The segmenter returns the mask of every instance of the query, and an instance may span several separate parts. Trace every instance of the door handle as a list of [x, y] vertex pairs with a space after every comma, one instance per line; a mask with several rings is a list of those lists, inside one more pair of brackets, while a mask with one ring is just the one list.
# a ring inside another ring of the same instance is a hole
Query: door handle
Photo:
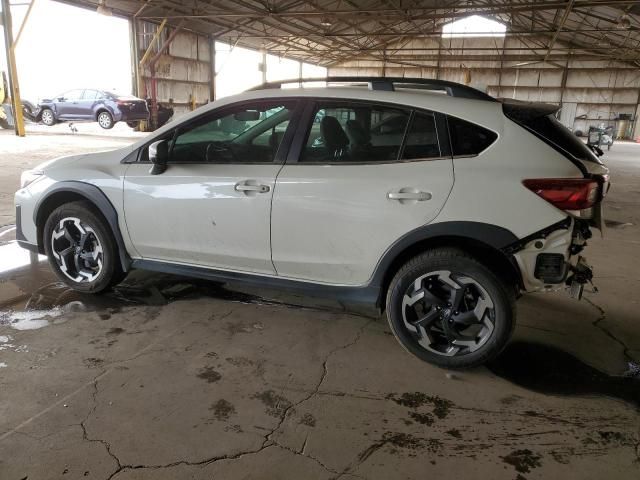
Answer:
[[235, 185], [235, 191], [245, 192], [266, 193], [270, 191], [270, 187], [267, 185], [251, 185], [246, 182], [242, 182]]
[[398, 192], [391, 192], [387, 194], [387, 198], [391, 200], [397, 200], [401, 201], [404, 200], [425, 201], [430, 200], [432, 197], [431, 193], [422, 191], [416, 192], [404, 192], [400, 191]]

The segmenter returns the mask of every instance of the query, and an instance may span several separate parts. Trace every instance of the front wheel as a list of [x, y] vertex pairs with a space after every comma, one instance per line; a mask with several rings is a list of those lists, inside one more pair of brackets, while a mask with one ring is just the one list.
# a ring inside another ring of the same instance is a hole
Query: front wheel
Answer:
[[46, 108], [42, 110], [41, 115], [41, 120], [44, 125], [49, 126], [53, 126], [56, 122], [55, 116], [54, 115], [51, 109], [47, 108]]
[[73, 289], [87, 293], [98, 293], [107, 289], [113, 284], [119, 282], [123, 277], [115, 241], [107, 224], [89, 202], [79, 201], [62, 205], [53, 211], [45, 224], [43, 241], [50, 265], [58, 277]]
[[105, 111], [103, 111], [98, 115], [97, 120], [98, 124], [104, 129], [109, 129], [113, 128], [114, 124], [114, 121], [112, 116], [109, 112]]
[[387, 294], [387, 315], [392, 332], [404, 347], [412, 354], [423, 360], [445, 368], [466, 368], [478, 366], [496, 357], [508, 342], [515, 324], [515, 294], [487, 268], [464, 252], [456, 249], [439, 248], [415, 257], [404, 265], [393, 278]]

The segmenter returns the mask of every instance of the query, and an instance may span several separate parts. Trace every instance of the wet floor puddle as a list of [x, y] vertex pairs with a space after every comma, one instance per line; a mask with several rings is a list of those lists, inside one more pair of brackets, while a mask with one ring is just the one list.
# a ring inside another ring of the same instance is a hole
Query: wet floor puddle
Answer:
[[635, 364], [629, 365], [629, 370], [618, 376], [606, 374], [584, 363], [573, 355], [551, 346], [521, 341], [510, 343], [501, 355], [487, 367], [498, 376], [525, 388], [541, 393], [568, 396], [604, 396], [622, 400], [640, 408], [640, 372]]
[[[163, 306], [178, 300], [207, 297], [243, 303], [269, 304], [274, 303], [256, 296], [223, 288], [220, 284], [146, 272], [132, 272], [124, 282], [107, 292], [97, 295], [79, 293], [69, 288], [63, 283], [56, 281], [52, 274], [38, 269], [36, 275], [53, 281], [45, 284], [22, 296], [17, 297], [15, 302], [10, 301], [0, 304], [0, 325], [8, 325], [17, 330], [35, 329], [64, 321], [65, 315], [80, 312], [98, 312], [101, 318], [105, 319], [127, 307], [142, 306]], [[20, 277], [13, 277], [14, 282]]]
[[66, 321], [70, 314], [78, 312], [98, 312], [101, 318], [105, 319], [127, 307], [144, 306], [163, 306], [178, 300], [207, 297], [234, 302], [267, 305], [285, 305], [292, 308], [304, 308], [304, 306], [286, 303], [231, 289], [219, 283], [202, 280], [144, 271], [132, 271], [123, 282], [107, 292], [97, 295], [79, 293], [69, 288], [57, 279], [42, 256], [34, 259], [14, 242], [0, 245], [0, 326], [7, 325], [17, 330], [35, 329]]
[[[125, 308], [139, 306], [162, 306], [178, 300], [207, 297], [240, 303], [282, 305], [292, 308], [307, 308], [300, 305], [267, 299], [259, 296], [230, 289], [219, 283], [142, 271], [134, 271], [119, 285], [110, 291], [99, 295], [83, 294], [72, 290], [56, 279], [45, 261], [26, 262], [23, 254], [18, 262], [8, 258], [11, 253], [21, 254], [15, 242], [0, 246], [0, 326], [5, 325], [17, 330], [35, 329], [66, 321], [70, 314], [81, 312], [96, 312], [104, 320]], [[488, 366], [494, 374], [520, 386], [541, 393], [563, 395], [604, 396], [616, 398], [640, 407], [640, 367], [630, 365], [629, 376], [610, 376], [590, 366], [568, 353], [550, 346], [519, 341], [509, 344], [500, 357]], [[0, 349], [12, 345], [8, 341], [0, 342]], [[7, 270], [1, 267], [3, 262], [12, 267]]]

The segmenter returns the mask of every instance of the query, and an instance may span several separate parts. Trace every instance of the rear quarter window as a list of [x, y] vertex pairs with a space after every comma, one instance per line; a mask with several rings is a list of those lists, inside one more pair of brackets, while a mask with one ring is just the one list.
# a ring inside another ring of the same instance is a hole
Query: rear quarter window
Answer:
[[494, 132], [478, 125], [449, 115], [447, 119], [453, 156], [474, 156], [479, 154], [491, 145], [497, 138], [497, 134]]

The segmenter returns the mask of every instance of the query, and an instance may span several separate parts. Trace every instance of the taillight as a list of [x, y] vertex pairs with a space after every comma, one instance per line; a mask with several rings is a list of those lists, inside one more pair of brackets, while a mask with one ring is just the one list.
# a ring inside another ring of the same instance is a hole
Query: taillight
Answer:
[[558, 208], [564, 210], [581, 210], [591, 208], [599, 199], [599, 182], [590, 179], [560, 178], [553, 179], [532, 179], [524, 180], [523, 183], [527, 188], [535, 193]]

